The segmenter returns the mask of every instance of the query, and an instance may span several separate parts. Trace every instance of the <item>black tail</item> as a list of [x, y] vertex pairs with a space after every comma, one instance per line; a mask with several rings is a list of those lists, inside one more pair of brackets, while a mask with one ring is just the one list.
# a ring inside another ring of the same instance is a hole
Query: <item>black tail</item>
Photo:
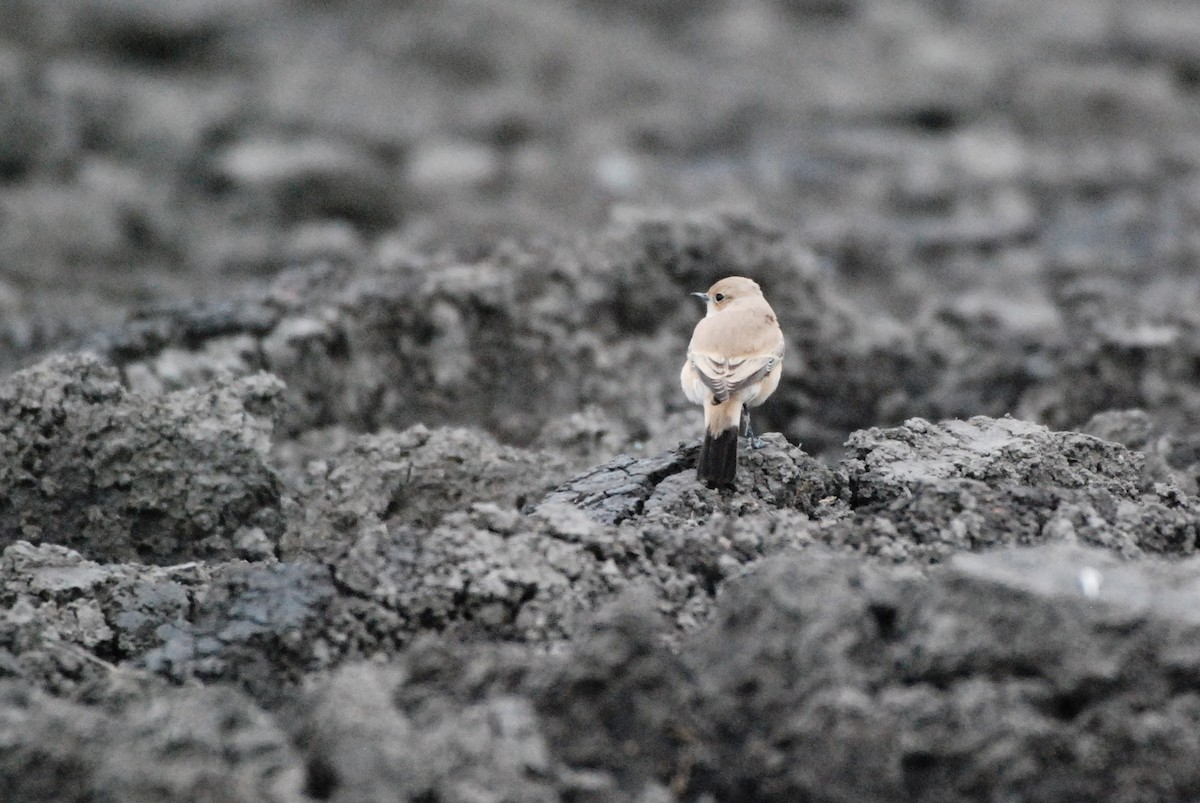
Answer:
[[716, 436], [706, 431], [703, 443], [698, 457], [697, 470], [698, 479], [711, 488], [733, 488], [737, 467], [738, 426], [726, 429]]

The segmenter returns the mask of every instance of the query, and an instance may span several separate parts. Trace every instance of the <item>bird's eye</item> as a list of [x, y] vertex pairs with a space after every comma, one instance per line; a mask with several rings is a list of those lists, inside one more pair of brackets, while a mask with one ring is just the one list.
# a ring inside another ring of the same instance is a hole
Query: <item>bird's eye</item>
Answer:
[[714, 300], [719, 303], [725, 299], [725, 295], [721, 293], [714, 294]]

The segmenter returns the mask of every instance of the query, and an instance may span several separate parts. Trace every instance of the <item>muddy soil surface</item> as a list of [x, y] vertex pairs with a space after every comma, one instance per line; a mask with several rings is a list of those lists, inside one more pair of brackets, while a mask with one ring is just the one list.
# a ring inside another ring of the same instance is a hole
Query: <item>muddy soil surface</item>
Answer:
[[[1025, 4], [867, 0], [414, 2], [13, 0], [0, 5], [0, 800], [275, 801], [1192, 800], [1200, 795], [1200, 138], [1200, 8], [1175, 0]], [[695, 481], [700, 416], [676, 385], [687, 340], [701, 310], [688, 295], [731, 273], [759, 280], [788, 339], [781, 388], [754, 416], [762, 443], [741, 449], [737, 490], [711, 491]]]

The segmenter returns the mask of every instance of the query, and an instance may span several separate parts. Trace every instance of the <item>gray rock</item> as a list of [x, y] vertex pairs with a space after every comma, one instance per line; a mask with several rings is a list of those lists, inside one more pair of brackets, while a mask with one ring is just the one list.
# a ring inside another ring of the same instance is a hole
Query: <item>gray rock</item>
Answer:
[[196, 594], [188, 618], [159, 626], [155, 631], [162, 643], [137, 658], [136, 664], [173, 680], [232, 681], [272, 703], [286, 694], [286, 686], [297, 683], [305, 673], [326, 667], [338, 654], [324, 637], [326, 623], [336, 619], [334, 608], [336, 590], [326, 568], [308, 563], [280, 563], [263, 567], [234, 564], [215, 567], [209, 582]]
[[0, 681], [0, 741], [5, 745], [0, 762], [0, 796], [7, 800], [52, 801], [89, 798], [135, 801], [265, 801], [288, 803], [302, 801], [304, 773], [298, 755], [279, 726], [247, 698], [229, 688], [156, 689], [153, 694], [114, 704], [107, 710], [68, 702], [8, 681]]
[[[349, 667], [323, 686], [301, 736], [332, 799], [367, 799], [384, 779], [448, 795], [454, 775], [468, 785], [484, 771], [496, 786], [536, 796], [586, 793], [626, 801], [659, 789], [683, 798], [969, 800], [985, 793], [1040, 800], [1071, 796], [1136, 800], [1150, 787], [1157, 798], [1184, 799], [1200, 790], [1200, 743], [1189, 736], [1200, 711], [1188, 680], [1195, 673], [1196, 561], [1123, 563], [1106, 551], [1059, 544], [965, 556], [925, 573], [871, 563], [814, 549], [768, 562], [726, 588], [711, 627], [685, 638], [677, 653], [663, 645], [653, 597], [633, 593], [609, 608], [569, 650], [555, 658], [498, 646], [420, 642], [394, 667]], [[466, 728], [484, 708], [493, 724], [470, 742], [488, 749], [463, 754]], [[436, 737], [394, 754], [395, 745], [409, 745], [422, 722]], [[472, 756], [472, 770], [453, 769], [463, 755]]]
[[76, 355], [53, 358], [8, 378], [0, 387], [0, 544], [21, 540], [64, 544], [97, 559], [132, 560], [162, 564], [202, 557], [236, 557], [239, 532], [257, 527], [273, 541], [283, 528], [279, 481], [264, 460], [281, 385], [272, 377], [257, 375], [165, 396], [145, 397], [125, 391], [116, 371], [93, 357]]
[[630, 796], [651, 778], [670, 784], [678, 795], [685, 791], [690, 770], [703, 755], [692, 748], [704, 749], [695, 738], [705, 731], [704, 712], [694, 708], [696, 683], [685, 662], [662, 647], [658, 633], [661, 623], [654, 612], [653, 599], [634, 592], [605, 609], [568, 661], [555, 664], [533, 677], [530, 682], [555, 759], [569, 766], [604, 775], [614, 798]]
[[1178, 680], [1194, 670], [1193, 632], [1197, 565], [1158, 562], [1124, 565], [1102, 551], [1058, 545], [961, 557], [925, 577], [813, 551], [775, 561], [733, 585], [721, 601], [714, 626], [689, 640], [677, 660], [642, 634], [650, 620], [644, 604], [623, 629], [600, 631], [562, 672], [588, 678], [586, 691], [561, 696], [554, 682], [539, 690], [557, 756], [572, 764], [604, 767], [622, 744], [626, 758], [607, 769], [628, 790], [649, 774], [686, 796], [851, 800], [971, 799], [979, 793], [1049, 800], [1064, 795], [1139, 800], [1150, 772], [1155, 796], [1186, 798], [1200, 787], [1195, 761], [1200, 744], [1186, 736], [1200, 711], [1194, 693]]
[[463, 704], [447, 695], [413, 694], [413, 676], [426, 680], [433, 665], [428, 655], [390, 668], [354, 664], [340, 670], [314, 693], [298, 735], [309, 757], [309, 789], [312, 794], [332, 801], [372, 801], [384, 798], [500, 801], [516, 799], [535, 801], [559, 800], [550, 772], [550, 750], [531, 702], [526, 697], [489, 689], [483, 698]]
[[600, 522], [615, 524], [635, 518], [689, 520], [708, 517], [715, 511], [735, 506], [739, 514], [792, 509], [811, 515], [824, 511], [844, 493], [844, 480], [775, 433], [762, 437], [762, 448], [752, 448], [744, 441], [739, 451], [739, 492], [731, 498], [703, 486], [695, 478], [694, 472], [698, 443], [681, 444], [673, 450], [653, 457], [635, 458], [625, 455], [589, 470], [546, 495], [543, 504], [570, 504]]
[[[852, 337], [856, 325], [831, 295], [809, 252], [749, 215], [646, 213], [623, 214], [593, 240], [573, 245], [534, 243], [514, 247], [500, 262], [412, 256], [383, 268], [341, 265], [299, 270], [281, 276], [270, 289], [218, 304], [169, 307], [151, 311], [97, 339], [96, 347], [132, 374], [172, 390], [228, 366], [273, 372], [287, 384], [285, 431], [296, 432], [334, 424], [360, 430], [441, 424], [472, 425], [519, 443], [533, 442], [547, 426], [589, 405], [609, 411], [613, 429], [633, 439], [675, 434], [667, 411], [683, 400], [674, 377], [699, 312], [687, 295], [730, 273], [754, 275], [765, 285], [794, 341], [786, 368], [788, 387], [762, 413], [759, 429], [780, 429], [797, 414], [796, 397], [827, 426], [819, 436], [841, 440], [848, 426], [862, 426], [888, 373], [846, 372], [845, 365], [859, 363], [869, 345]], [[836, 355], [803, 367], [810, 354], [835, 349]], [[259, 347], [246, 350], [243, 334]], [[189, 357], [180, 372], [180, 349]]]
[[431, 429], [419, 424], [404, 431], [357, 436], [334, 450], [289, 459], [306, 459], [306, 464], [297, 472], [302, 516], [294, 519], [284, 542], [285, 557], [305, 552], [320, 554], [350, 542], [359, 531], [370, 530], [385, 522], [431, 528], [452, 512], [464, 512], [478, 504], [488, 504], [513, 514], [544, 494], [564, 469], [565, 461], [555, 455], [504, 446], [486, 434], [464, 429], [441, 428]]
[[61, 115], [63, 110], [39, 82], [35, 70], [15, 52], [8, 51], [0, 55], [0, 111], [0, 181], [5, 183], [28, 177], [42, 170], [56, 166], [70, 152], [66, 139], [68, 134]]
[[872, 429], [854, 434], [848, 443], [852, 454], [841, 464], [849, 483], [854, 520], [833, 525], [825, 534], [831, 543], [850, 544], [893, 559], [941, 559], [956, 552], [1001, 544], [1026, 544], [1058, 539], [1085, 541], [1134, 556], [1145, 551], [1184, 555], [1195, 552], [1200, 509], [1176, 487], [1161, 483], [1146, 488], [1143, 478], [1144, 456], [1119, 445], [1078, 433], [1052, 431], [1040, 425], [1014, 419], [977, 418], [933, 424], [917, 418], [891, 430]]
[[6, 657], [5, 674], [22, 678], [26, 682], [65, 697], [80, 698], [118, 672], [142, 676], [126, 662], [161, 644], [160, 629], [185, 625], [197, 595], [209, 578], [208, 568], [193, 564], [169, 568], [148, 566], [102, 564], [87, 560], [78, 553], [60, 545], [19, 542], [6, 547], [0, 560], [0, 597], [6, 610], [0, 620], [0, 650]]
[[1195, 495], [1197, 488], [1194, 473], [1184, 470], [1176, 470], [1172, 465], [1172, 453], [1175, 445], [1173, 437], [1165, 431], [1162, 425], [1142, 409], [1104, 411], [1096, 414], [1080, 428], [1081, 432], [1123, 445], [1144, 455], [1145, 463], [1142, 485], [1148, 486], [1154, 483], [1164, 483], [1176, 485], [1190, 495]]
[[395, 222], [398, 216], [393, 186], [394, 172], [389, 162], [350, 142], [312, 137], [300, 138], [256, 137], [233, 144], [216, 156], [211, 166], [211, 180], [222, 186], [247, 194], [271, 211], [284, 222], [324, 219], [345, 220], [372, 228], [378, 228]]

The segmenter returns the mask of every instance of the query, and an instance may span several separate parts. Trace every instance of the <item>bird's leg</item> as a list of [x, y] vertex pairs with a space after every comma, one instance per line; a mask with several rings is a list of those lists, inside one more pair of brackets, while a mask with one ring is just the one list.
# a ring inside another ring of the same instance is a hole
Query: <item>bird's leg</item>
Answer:
[[762, 448], [766, 445], [764, 441], [756, 435], [751, 424], [748, 406], [742, 405], [742, 422], [743, 436], [747, 438], [751, 449], [758, 449]]

